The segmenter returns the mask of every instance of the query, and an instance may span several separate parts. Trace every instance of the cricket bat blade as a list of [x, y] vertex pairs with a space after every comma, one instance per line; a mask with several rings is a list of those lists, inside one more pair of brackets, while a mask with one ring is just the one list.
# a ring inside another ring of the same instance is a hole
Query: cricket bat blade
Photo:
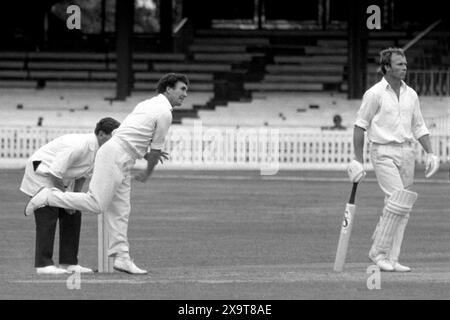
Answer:
[[353, 183], [352, 193], [349, 202], [346, 204], [344, 216], [342, 222], [336, 255], [335, 260], [334, 266], [333, 270], [337, 272], [342, 272], [345, 264], [348, 247], [353, 225], [355, 215], [356, 207], [354, 203], [355, 202], [355, 198], [357, 183]]

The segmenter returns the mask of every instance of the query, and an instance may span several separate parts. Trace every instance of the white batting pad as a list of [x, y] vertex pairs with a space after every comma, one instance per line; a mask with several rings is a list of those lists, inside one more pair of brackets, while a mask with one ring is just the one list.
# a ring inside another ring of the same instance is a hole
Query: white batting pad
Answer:
[[406, 190], [396, 190], [391, 196], [384, 207], [382, 220], [381, 218], [376, 231], [373, 247], [374, 247], [377, 255], [382, 253], [386, 254], [391, 251], [393, 245], [394, 237], [397, 233], [399, 226], [406, 222], [410, 212], [417, 198], [417, 193]]

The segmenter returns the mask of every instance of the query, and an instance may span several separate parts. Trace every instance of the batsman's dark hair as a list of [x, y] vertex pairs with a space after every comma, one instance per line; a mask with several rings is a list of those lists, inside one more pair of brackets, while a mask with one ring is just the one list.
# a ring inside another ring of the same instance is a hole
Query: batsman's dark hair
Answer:
[[101, 130], [103, 132], [106, 134], [111, 134], [113, 130], [114, 130], [120, 126], [120, 122], [110, 117], [106, 117], [106, 118], [101, 119], [96, 125], [94, 132], [97, 136]]
[[184, 83], [189, 86], [189, 81], [186, 75], [182, 74], [174, 73], [168, 73], [161, 77], [162, 78], [158, 81], [157, 88], [157, 93], [163, 93], [166, 91], [167, 87], [174, 88], [177, 82], [179, 81]]
[[402, 48], [393, 48], [391, 47], [384, 50], [380, 51], [379, 58], [380, 70], [384, 76], [386, 73], [386, 65], [390, 66], [391, 62], [391, 58], [392, 54], [397, 54], [402, 56], [405, 57], [405, 54]]

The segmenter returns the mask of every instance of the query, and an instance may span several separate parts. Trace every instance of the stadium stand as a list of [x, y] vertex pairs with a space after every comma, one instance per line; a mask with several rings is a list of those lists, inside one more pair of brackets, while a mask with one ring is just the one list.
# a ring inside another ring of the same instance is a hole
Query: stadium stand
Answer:
[[[139, 91], [135, 92], [125, 101], [115, 101], [111, 98], [114, 94], [114, 89], [94, 88], [85, 85], [79, 88], [71, 88], [64, 83], [64, 87], [39, 89], [29, 88], [0, 88], [0, 117], [2, 126], [37, 126], [38, 119], [42, 117], [42, 126], [71, 127], [75, 125], [81, 127], [90, 127], [103, 117], [110, 116], [120, 121], [140, 102], [154, 95], [155, 90]], [[204, 92], [190, 92], [183, 105], [174, 110], [173, 123], [181, 123], [181, 118], [192, 116], [195, 105], [203, 105], [212, 98], [212, 93]]]
[[[343, 120], [342, 125], [351, 128], [357, 112], [360, 106], [361, 100], [347, 100], [346, 95], [342, 93], [312, 92], [308, 93], [288, 92], [269, 92], [255, 94], [252, 102], [231, 102], [226, 106], [219, 106], [214, 110], [199, 110], [198, 115], [204, 126], [263, 126], [317, 128], [333, 125], [333, 115], [340, 114]], [[424, 117], [428, 118], [441, 116], [449, 111], [450, 97], [438, 97], [426, 96], [421, 98], [421, 106]], [[197, 119], [183, 119], [182, 124], [191, 125]]]

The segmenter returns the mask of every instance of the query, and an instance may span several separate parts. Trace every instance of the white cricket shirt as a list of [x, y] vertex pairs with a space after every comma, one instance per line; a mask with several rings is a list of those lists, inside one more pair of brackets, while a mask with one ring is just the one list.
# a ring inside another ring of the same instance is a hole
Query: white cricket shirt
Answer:
[[[34, 195], [37, 190], [44, 185], [48, 186], [47, 184], [49, 173], [63, 180], [66, 185], [70, 184], [74, 180], [84, 177], [89, 178], [93, 171], [95, 156], [99, 147], [97, 138], [93, 132], [92, 134], [70, 134], [64, 135], [53, 140], [40, 148], [28, 159], [20, 190], [29, 195]], [[32, 164], [35, 160], [41, 162], [35, 172]]]
[[366, 130], [369, 141], [380, 144], [411, 142], [429, 133], [423, 118], [417, 93], [403, 81], [401, 85], [399, 99], [385, 78], [383, 79], [366, 91], [363, 97], [361, 106], [357, 114], [357, 118], [354, 124]]
[[125, 119], [117, 129], [113, 132], [113, 136], [126, 143], [134, 152], [137, 158], [141, 158], [147, 153], [148, 148], [161, 150], [164, 145], [165, 139], [172, 121], [172, 107], [168, 99], [162, 94], [158, 94], [157, 96], [139, 103], [135, 108]]

